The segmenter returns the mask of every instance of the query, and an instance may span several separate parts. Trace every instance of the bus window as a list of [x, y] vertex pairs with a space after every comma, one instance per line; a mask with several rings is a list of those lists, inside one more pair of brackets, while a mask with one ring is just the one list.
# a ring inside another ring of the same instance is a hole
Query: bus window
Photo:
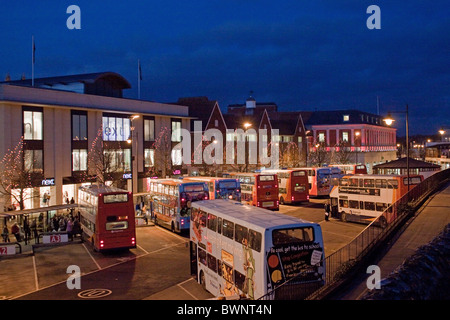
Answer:
[[[409, 178], [410, 184], [411, 185], [416, 185], [420, 183], [421, 183], [421, 178], [419, 177], [411, 177]], [[404, 178], [403, 181], [404, 185], [406, 186], [408, 183], [408, 178]]]
[[340, 186], [348, 186], [349, 184], [349, 180], [346, 178], [342, 178], [339, 183]]
[[222, 232], [222, 218], [219, 217], [218, 220], [217, 227], [217, 231], [220, 235]]
[[353, 209], [359, 209], [359, 201], [355, 200], [349, 200], [349, 207]]
[[207, 264], [208, 268], [217, 273], [217, 259], [213, 256], [209, 254], [207, 254]]
[[272, 232], [273, 243], [275, 246], [294, 243], [314, 241], [314, 237], [313, 228], [311, 227], [302, 227], [304, 228], [286, 229], [279, 229]]
[[128, 200], [128, 194], [109, 194], [103, 196], [103, 201], [105, 204], [112, 203], [118, 203], [127, 202]]
[[260, 175], [259, 178], [260, 181], [274, 181], [274, 175]]
[[261, 242], [262, 238], [261, 233], [258, 232], [250, 229], [249, 232], [249, 247], [254, 250], [258, 252], [260, 252], [261, 248]]
[[354, 187], [358, 187], [359, 185], [358, 181], [360, 180], [356, 178], [352, 178], [350, 179], [349, 180], [349, 186]]
[[235, 224], [235, 239], [238, 243], [245, 244], [247, 243], [248, 245], [248, 230], [247, 228], [237, 224]]
[[376, 211], [382, 212], [386, 210], [388, 207], [388, 205], [384, 203], [378, 203], [377, 201], [376, 206]]
[[364, 209], [366, 210], [370, 210], [375, 211], [375, 203], [373, 202], [364, 202]]
[[364, 187], [374, 187], [374, 179], [364, 179]]
[[341, 207], [348, 208], [348, 200], [344, 199], [346, 200], [342, 199], [339, 199], [339, 206]]
[[390, 189], [398, 189], [398, 181], [396, 180], [391, 179], [387, 181], [388, 187]]
[[245, 284], [246, 276], [239, 272], [235, 270], [234, 272], [235, 278], [235, 283], [236, 287], [242, 291], [244, 288]]
[[199, 247], [198, 250], [198, 257], [199, 259], [202, 264], [207, 265], [206, 253], [207, 252]]
[[387, 180], [385, 179], [375, 179], [375, 187], [378, 188], [387, 188]]
[[217, 227], [217, 218], [216, 216], [212, 214], [208, 214], [207, 226], [209, 230], [216, 231]]
[[222, 234], [227, 237], [231, 239], [233, 239], [234, 235], [234, 223], [229, 221], [225, 219], [223, 219], [223, 223], [222, 226], [223, 226], [222, 230]]

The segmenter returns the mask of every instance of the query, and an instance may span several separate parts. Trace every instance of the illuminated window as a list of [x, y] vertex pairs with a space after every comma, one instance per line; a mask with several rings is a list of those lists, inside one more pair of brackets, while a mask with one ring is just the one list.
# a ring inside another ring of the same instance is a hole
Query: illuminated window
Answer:
[[43, 140], [43, 112], [39, 111], [23, 111], [23, 120], [24, 140]]
[[343, 121], [345, 122], [349, 121], [349, 115], [343, 115]]

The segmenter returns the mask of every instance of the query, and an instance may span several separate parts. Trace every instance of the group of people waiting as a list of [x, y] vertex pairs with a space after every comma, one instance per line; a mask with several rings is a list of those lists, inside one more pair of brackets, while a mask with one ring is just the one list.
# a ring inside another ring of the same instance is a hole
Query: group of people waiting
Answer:
[[[81, 234], [81, 227], [80, 220], [78, 216], [75, 217], [70, 213], [66, 215], [60, 214], [55, 215], [48, 223], [45, 231], [50, 232], [67, 232], [71, 240], [74, 235]], [[39, 231], [44, 231], [43, 222], [43, 216], [42, 212], [38, 219], [33, 219], [29, 223], [29, 218], [25, 216], [23, 222], [22, 226], [15, 222], [11, 225], [11, 234], [14, 235], [16, 241], [19, 242], [24, 240], [26, 242], [34, 238], [39, 238]], [[5, 224], [2, 230], [2, 236], [3, 242], [10, 242], [10, 233], [7, 225]]]

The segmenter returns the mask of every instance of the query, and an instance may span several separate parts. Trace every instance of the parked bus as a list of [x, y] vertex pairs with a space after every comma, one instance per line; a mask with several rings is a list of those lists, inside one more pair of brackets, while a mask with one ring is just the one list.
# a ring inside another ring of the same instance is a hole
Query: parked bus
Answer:
[[180, 179], [150, 179], [148, 185], [148, 191], [152, 200], [150, 210], [156, 224], [163, 226], [175, 232], [180, 232], [184, 230], [189, 230], [190, 212], [191, 204], [196, 201], [209, 199], [208, 185], [205, 182], [187, 181]]
[[264, 170], [263, 173], [270, 173], [277, 174], [278, 179], [279, 193], [279, 203], [282, 204], [288, 203], [289, 204], [304, 202], [309, 201], [309, 189], [308, 172], [305, 170], [282, 169], [278, 170]]
[[197, 176], [193, 177], [184, 177], [184, 180], [189, 181], [199, 181], [208, 183], [209, 195], [209, 199], [228, 199], [232, 200], [241, 201], [241, 190], [240, 183], [239, 179], [232, 178], [210, 177]]
[[276, 174], [254, 173], [246, 173], [234, 172], [226, 175], [239, 180], [241, 188], [241, 202], [247, 204], [272, 210], [279, 210], [279, 202], [278, 197], [279, 189], [277, 176]]
[[[380, 224], [384, 227], [395, 219], [396, 215], [391, 206], [394, 203], [407, 193], [408, 189], [408, 180], [407, 175], [347, 175], [339, 179], [339, 184], [335, 186], [330, 194], [331, 216], [341, 219], [343, 221], [352, 221], [368, 223], [383, 215], [380, 219]], [[419, 175], [410, 175], [410, 189], [423, 181], [423, 176]]]
[[[211, 200], [193, 203], [191, 214], [190, 243], [191, 274], [204, 288], [216, 297], [243, 296], [249, 299], [302, 299], [325, 284], [324, 247], [320, 225], [289, 216], [271, 212], [263, 209], [228, 200]], [[290, 284], [272, 292], [271, 291], [290, 279]]]
[[125, 190], [103, 185], [80, 186], [78, 193], [78, 209], [80, 213], [80, 220], [84, 238], [93, 245], [94, 251], [100, 251], [109, 249], [126, 248], [136, 248], [135, 218], [132, 193]]
[[368, 174], [366, 165], [362, 164], [332, 164], [334, 165], [329, 165], [329, 167], [337, 167], [341, 169], [343, 174]]
[[308, 173], [309, 189], [309, 193], [310, 197], [315, 197], [328, 196], [332, 188], [331, 180], [342, 177], [341, 172], [338, 168], [322, 167], [306, 167], [302, 168], [291, 168], [297, 170], [306, 170]]

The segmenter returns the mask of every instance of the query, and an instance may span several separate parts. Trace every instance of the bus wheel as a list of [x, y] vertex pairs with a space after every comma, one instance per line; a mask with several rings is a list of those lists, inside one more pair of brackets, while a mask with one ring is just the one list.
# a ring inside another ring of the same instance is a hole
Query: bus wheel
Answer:
[[280, 197], [279, 204], [283, 204], [284, 205], [285, 204], [284, 199], [283, 197]]
[[171, 231], [174, 232], [175, 232], [175, 226], [173, 222], [171, 224]]
[[347, 222], [347, 216], [345, 212], [341, 212], [341, 216], [340, 214], [341, 221], [346, 222]]
[[205, 276], [203, 271], [200, 271], [200, 283], [203, 289], [206, 291], [206, 285]]
[[154, 224], [157, 225], [158, 225], [157, 217], [155, 214], [154, 220]]

